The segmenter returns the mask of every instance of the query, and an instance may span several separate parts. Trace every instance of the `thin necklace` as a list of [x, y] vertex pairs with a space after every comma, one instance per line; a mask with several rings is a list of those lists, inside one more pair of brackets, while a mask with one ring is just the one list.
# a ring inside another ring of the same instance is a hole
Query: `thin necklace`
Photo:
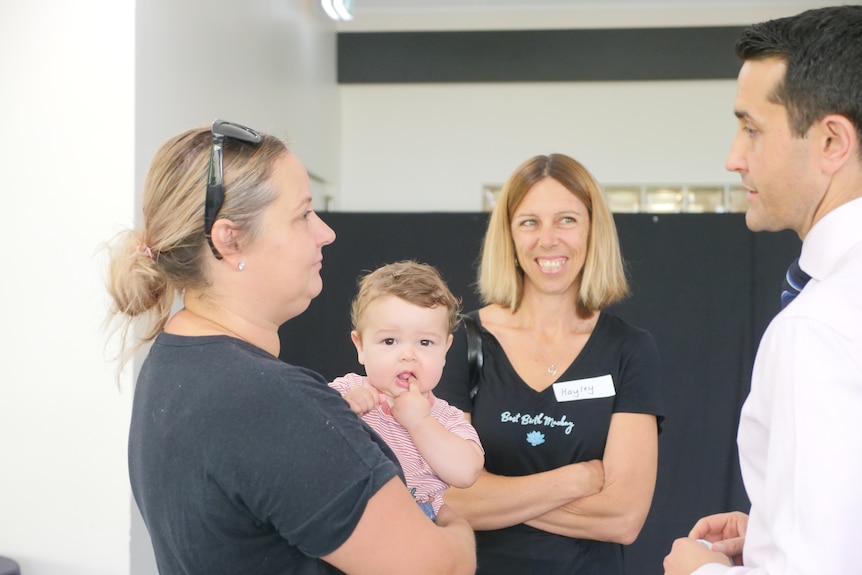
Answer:
[[234, 331], [229, 329], [222, 324], [188, 309], [189, 308], [184, 308], [188, 313], [196, 317], [201, 321], [205, 322], [217, 328], [216, 331], [222, 331], [222, 335], [227, 335], [243, 341], [247, 341], [246, 339]]
[[534, 344], [536, 349], [544, 361], [544, 362], [549, 364], [547, 368], [547, 372], [552, 376], [556, 376], [558, 370], [554, 361], [549, 361], [547, 357], [544, 353], [537, 339], [533, 336], [532, 332], [528, 328], [527, 333]]
[[554, 362], [548, 360], [548, 359], [543, 352], [538, 342], [528, 330], [528, 333], [534, 344], [537, 350], [541, 356], [544, 361], [549, 364], [547, 371], [551, 376], [556, 376], [558, 370]]
[[[531, 330], [527, 328], [527, 333], [534, 344], [536, 349], [546, 364], [548, 363], [547, 371], [552, 377], [556, 376], [558, 369], [553, 361], [550, 361], [544, 353], [537, 339], [533, 335]], [[592, 317], [580, 320], [575, 333], [584, 333], [584, 327], [589, 325], [592, 320]]]

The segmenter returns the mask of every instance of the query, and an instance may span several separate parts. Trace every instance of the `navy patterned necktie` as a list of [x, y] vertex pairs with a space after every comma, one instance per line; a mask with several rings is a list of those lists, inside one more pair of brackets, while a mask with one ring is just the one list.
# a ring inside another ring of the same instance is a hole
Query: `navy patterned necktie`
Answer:
[[802, 290], [812, 277], [801, 269], [797, 258], [793, 261], [788, 269], [783, 283], [781, 297], [781, 309], [785, 308]]

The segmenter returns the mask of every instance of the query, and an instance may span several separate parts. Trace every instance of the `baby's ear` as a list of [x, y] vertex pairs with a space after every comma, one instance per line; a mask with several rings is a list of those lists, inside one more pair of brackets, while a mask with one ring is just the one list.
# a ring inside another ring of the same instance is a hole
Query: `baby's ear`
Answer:
[[360, 334], [356, 330], [352, 330], [350, 336], [351, 336], [351, 340], [355, 347], [356, 348], [358, 361], [360, 365], [365, 365], [364, 360], [363, 346]]
[[451, 346], [452, 342], [453, 342], [454, 336], [452, 333], [449, 333], [446, 344], [446, 350], [448, 351]]

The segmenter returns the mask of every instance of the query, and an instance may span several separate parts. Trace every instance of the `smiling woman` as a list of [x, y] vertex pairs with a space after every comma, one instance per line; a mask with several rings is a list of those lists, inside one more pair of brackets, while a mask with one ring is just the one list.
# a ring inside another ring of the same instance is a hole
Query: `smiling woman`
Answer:
[[636, 540], [649, 510], [656, 479], [658, 431], [663, 412], [658, 391], [659, 359], [653, 336], [602, 310], [628, 294], [616, 229], [597, 183], [582, 165], [568, 156], [536, 156], [518, 167], [505, 184], [490, 219], [483, 244], [478, 285], [484, 308], [466, 314], [479, 325], [483, 359], [476, 382], [470, 379], [466, 351], [455, 350], [444, 374], [438, 394], [469, 414], [486, 451], [485, 468], [472, 488], [448, 490], [445, 501], [466, 517], [477, 532], [478, 574], [547, 572], [552, 573], [598, 572], [609, 575], [624, 573], [622, 546]]

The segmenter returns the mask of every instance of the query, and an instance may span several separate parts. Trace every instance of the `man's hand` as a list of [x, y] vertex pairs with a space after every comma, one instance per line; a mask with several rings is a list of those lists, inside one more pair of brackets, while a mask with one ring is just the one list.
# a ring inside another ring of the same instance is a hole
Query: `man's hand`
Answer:
[[705, 539], [713, 544], [712, 550], [721, 552], [730, 557], [735, 565], [742, 565], [742, 553], [749, 516], [739, 511], [712, 515], [702, 518], [697, 522], [689, 533], [689, 537], [696, 539]]
[[670, 554], [666, 556], [663, 563], [665, 575], [689, 575], [702, 566], [709, 563], [718, 563], [729, 566], [731, 565], [730, 559], [724, 554], [710, 550], [694, 538], [680, 538], [675, 541]]

